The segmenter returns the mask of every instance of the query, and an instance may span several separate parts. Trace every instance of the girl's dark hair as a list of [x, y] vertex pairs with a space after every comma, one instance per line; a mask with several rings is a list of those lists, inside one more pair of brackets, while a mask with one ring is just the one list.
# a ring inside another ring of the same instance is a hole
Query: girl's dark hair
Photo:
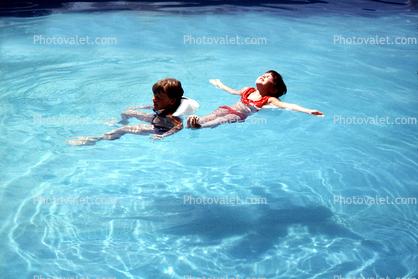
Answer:
[[272, 70], [265, 72], [271, 74], [275, 83], [274, 89], [275, 88], [279, 91], [272, 97], [276, 97], [278, 98], [282, 96], [287, 93], [287, 88], [283, 80], [281, 75], [275, 71], [273, 70]]

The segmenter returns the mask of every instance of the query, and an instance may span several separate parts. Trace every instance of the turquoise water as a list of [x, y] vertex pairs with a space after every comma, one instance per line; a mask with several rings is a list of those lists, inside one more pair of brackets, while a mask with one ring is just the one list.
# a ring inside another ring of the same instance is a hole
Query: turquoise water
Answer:
[[[418, 164], [418, 124], [389, 124], [397, 119], [417, 118], [417, 44], [334, 44], [334, 36], [372, 38], [417, 38], [417, 13], [413, 11], [398, 13], [382, 12], [375, 16], [358, 15], [352, 12], [310, 14], [238, 9], [230, 13], [169, 14], [134, 11], [113, 11], [90, 13], [59, 13], [37, 18], [0, 18], [1, 109], [0, 272], [2, 278], [78, 277], [103, 278], [219, 278], [337, 278], [369, 277], [410, 278], [418, 276], [417, 182]], [[212, 129], [193, 131], [186, 129], [158, 142], [146, 136], [127, 135], [116, 141], [101, 141], [94, 146], [76, 147], [66, 145], [64, 140], [81, 135], [99, 135], [113, 128], [102, 124], [58, 124], [58, 119], [106, 119], [119, 116], [126, 107], [151, 104], [152, 86], [159, 79], [171, 77], [181, 80], [186, 96], [200, 102], [199, 116], [207, 114], [222, 105], [232, 105], [238, 98], [214, 87], [208, 79], [217, 78], [234, 89], [254, 85], [255, 79], [269, 69], [280, 71], [288, 88], [284, 101], [322, 111], [325, 119], [295, 112], [266, 109], [251, 117], [265, 119], [266, 123], [225, 125]], [[97, 45], [34, 44], [34, 35], [62, 37], [116, 38], [117, 44]], [[266, 44], [243, 45], [184, 44], [187, 35], [197, 38], [265, 37]], [[197, 198], [264, 198], [267, 204], [184, 204], [185, 196]], [[365, 124], [342, 124], [355, 118], [364, 120], [389, 117], [389, 123]], [[86, 198], [103, 201], [99, 204], [73, 204], [71, 198]], [[62, 199], [54, 203], [40, 203], [40, 197]], [[364, 204], [349, 202], [354, 196]], [[338, 198], [348, 199], [344, 205]], [[46, 122], [55, 117], [55, 124]]]

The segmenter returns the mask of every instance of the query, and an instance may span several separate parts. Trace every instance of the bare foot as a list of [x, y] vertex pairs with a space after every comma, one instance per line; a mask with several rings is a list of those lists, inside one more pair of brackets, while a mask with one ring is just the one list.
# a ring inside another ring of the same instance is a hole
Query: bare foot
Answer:
[[[125, 133], [121, 133], [118, 129], [104, 134], [102, 134], [102, 139], [107, 140], [113, 140], [118, 139]], [[119, 129], [121, 129], [120, 127]]]
[[67, 145], [79, 146], [90, 145], [94, 145], [96, 142], [101, 140], [103, 138], [99, 137], [95, 137], [89, 136], [91, 137], [82, 136], [78, 136], [76, 140], [67, 140], [65, 141]]
[[186, 128], [198, 129], [201, 128], [201, 125], [198, 123], [199, 119], [196, 115], [192, 115], [188, 117], [186, 124]]
[[[102, 124], [106, 125], [119, 128], [120, 126], [115, 125], [121, 123], [119, 122], [115, 122], [117, 123], [113, 122], [106, 122]], [[123, 124], [122, 122], [121, 124]]]

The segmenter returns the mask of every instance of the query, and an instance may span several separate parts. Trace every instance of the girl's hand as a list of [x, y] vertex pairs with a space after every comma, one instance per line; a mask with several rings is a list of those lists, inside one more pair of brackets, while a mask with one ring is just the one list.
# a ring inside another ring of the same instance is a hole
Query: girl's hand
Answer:
[[324, 117], [323, 113], [320, 112], [316, 110], [312, 110], [311, 112], [310, 110], [310, 114], [315, 116]]
[[210, 79], [209, 81], [214, 85], [220, 88], [223, 84], [222, 83], [219, 79]]
[[224, 90], [231, 94], [237, 95], [241, 95], [243, 91], [245, 88], [241, 89], [243, 90], [238, 91], [229, 87], [225, 85], [218, 79], [210, 79], [209, 81], [214, 85], [219, 88]]

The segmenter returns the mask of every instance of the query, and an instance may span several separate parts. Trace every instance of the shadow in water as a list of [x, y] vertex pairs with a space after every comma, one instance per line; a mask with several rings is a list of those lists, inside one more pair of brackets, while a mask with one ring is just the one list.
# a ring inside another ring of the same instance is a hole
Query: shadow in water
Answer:
[[218, 244], [223, 240], [232, 237], [241, 236], [239, 243], [231, 248], [229, 253], [237, 258], [246, 258], [244, 259], [256, 258], [272, 248], [274, 244], [280, 241], [280, 238], [287, 236], [289, 228], [296, 226], [302, 226], [306, 228], [310, 234], [317, 235], [321, 234], [333, 238], [339, 237], [362, 240], [364, 239], [333, 220], [334, 215], [329, 208], [321, 206], [309, 207], [296, 207], [285, 209], [272, 209], [267, 205], [227, 206], [213, 205], [186, 206], [182, 207], [182, 212], [165, 216], [143, 217], [135, 217], [135, 219], [140, 219], [155, 222], [162, 222], [160, 228], [156, 232], [172, 235], [183, 236], [193, 235], [197, 236], [204, 241], [204, 244]]
[[[153, 1], [151, 0], [143, 0], [139, 1], [135, 0], [116, 1], [100, 0], [78, 0], [74, 1], [68, 0], [15, 0], [0, 3], [0, 16], [5, 17], [31, 17], [46, 16], [56, 12], [65, 12], [69, 10], [73, 12], [100, 12], [120, 10], [155, 11], [167, 13], [194, 13], [219, 12], [223, 13], [228, 11], [221, 8], [231, 6], [247, 9], [262, 8], [272, 11], [277, 10], [295, 11], [308, 6], [318, 6], [318, 11], [325, 10], [327, 6], [339, 7], [343, 1], [339, 0], [266, 0], [262, 1], [250, 0], [211, 0], [197, 1], [187, 0], [179, 2], [168, 0]], [[382, 0], [370, 0], [378, 4], [378, 9], [382, 9], [385, 6], [389, 9], [394, 6], [417, 7], [417, 0], [392, 0], [388, 1]], [[352, 10], [357, 10], [359, 7], [370, 12], [374, 12], [377, 8], [374, 9], [368, 8], [368, 1], [358, 2], [352, 2], [347, 1], [344, 6]]]

